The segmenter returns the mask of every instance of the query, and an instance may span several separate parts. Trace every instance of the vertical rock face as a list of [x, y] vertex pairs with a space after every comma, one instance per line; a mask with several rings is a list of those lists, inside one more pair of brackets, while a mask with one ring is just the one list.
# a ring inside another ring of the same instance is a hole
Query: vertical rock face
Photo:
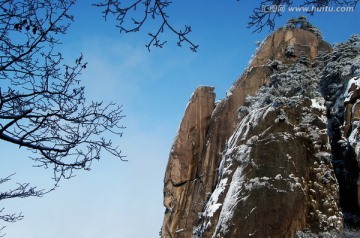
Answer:
[[[213, 91], [214, 87], [199, 87], [193, 94], [187, 106], [185, 114], [180, 125], [179, 130], [171, 150], [164, 181], [165, 185], [164, 190], [164, 204], [166, 208], [165, 214], [164, 224], [167, 224], [163, 231], [169, 237], [173, 237], [175, 233], [181, 231], [180, 225], [185, 227], [188, 223], [188, 220], [192, 213], [192, 210], [188, 208], [189, 204], [187, 202], [193, 199], [194, 194], [192, 190], [192, 185], [199, 179], [197, 173], [197, 165], [203, 153], [202, 149], [205, 145], [205, 137], [215, 105], [215, 95]], [[189, 238], [192, 232], [187, 232]]]
[[[356, 75], [360, 72], [358, 47], [360, 40], [354, 37], [350, 54], [347, 58], [348, 76], [337, 80], [328, 73], [338, 66], [333, 62], [340, 58], [332, 55], [341, 50], [332, 50], [330, 46], [313, 33], [315, 28], [311, 31], [292, 27], [283, 27], [265, 39], [257, 51], [248, 68], [227, 93], [227, 97], [214, 105], [215, 96], [212, 87], [201, 87], [196, 90], [190, 100], [171, 150], [164, 181], [164, 204], [166, 208], [162, 230], [162, 237], [290, 237], [338, 231], [343, 227], [342, 209], [339, 205], [339, 195], [344, 195], [340, 200], [354, 199], [353, 206], [347, 210], [355, 217], [360, 199], [357, 194], [358, 168], [353, 171], [353, 184], [351, 192], [346, 189], [347, 183], [336, 182], [340, 179], [346, 179], [344, 170], [353, 168], [341, 154], [346, 152], [351, 154], [350, 163], [359, 161], [359, 114], [360, 79]], [[340, 161], [338, 168], [340, 172], [333, 168], [334, 158]], [[339, 149], [344, 138], [348, 151]], [[358, 56], [356, 63], [349, 62]], [[338, 99], [343, 94], [342, 101]]]
[[359, 116], [360, 112], [360, 96], [360, 35], [350, 37], [348, 42], [336, 44], [332, 53], [324, 57], [325, 66], [322, 72], [322, 77], [321, 86], [328, 110], [328, 119], [329, 139], [332, 151], [334, 170], [340, 186], [340, 204], [344, 217], [345, 227], [354, 228], [360, 228], [360, 182], [359, 178], [360, 156], [360, 120]]

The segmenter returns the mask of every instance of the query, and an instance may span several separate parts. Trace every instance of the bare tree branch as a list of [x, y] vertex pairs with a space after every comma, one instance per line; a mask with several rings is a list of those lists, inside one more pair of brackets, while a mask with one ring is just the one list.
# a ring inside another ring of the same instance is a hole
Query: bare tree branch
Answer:
[[[0, 201], [2, 200], [14, 198], [40, 197], [41, 197], [45, 194], [55, 189], [55, 187], [46, 192], [43, 190], [37, 190], [36, 187], [32, 187], [27, 183], [21, 183], [23, 184], [18, 183], [15, 189], [11, 189], [7, 191], [3, 192], [4, 191], [0, 192]], [[6, 222], [11, 223], [16, 222], [23, 219], [24, 217], [21, 213], [17, 214], [15, 213], [2, 215], [2, 214], [5, 209], [6, 208], [0, 208], [0, 220]], [[0, 178], [0, 186], [4, 184], [5, 183], [10, 181], [12, 176], [16, 174], [12, 174], [4, 178]], [[1, 233], [5, 227], [6, 226], [0, 226], [0, 237], [6, 236], [4, 235], [6, 234], [1, 234]]]
[[[54, 189], [61, 179], [73, 178], [75, 170], [90, 170], [92, 161], [100, 158], [105, 151], [118, 158], [125, 160], [118, 146], [104, 136], [114, 136], [120, 139], [124, 128], [119, 121], [124, 117], [121, 105], [85, 100], [85, 88], [81, 86], [78, 77], [87, 66], [82, 54], [71, 64], [64, 64], [62, 54], [56, 50], [60, 43], [58, 35], [64, 35], [73, 20], [72, 16], [68, 14], [70, 8], [75, 4], [76, 0], [61, 0], [57, 1], [49, 0], [26, 1], [18, 0], [0, 0], [0, 135], [0, 139], [27, 149], [33, 152], [31, 159], [35, 161], [35, 166], [53, 169], [54, 188], [48, 191], [38, 190], [27, 183], [18, 183], [14, 189], [0, 192], [0, 199], [24, 198], [32, 196], [40, 197]], [[22, 213], [0, 215], [0, 220], [7, 222], [14, 222], [23, 218]], [[0, 180], [0, 185], [10, 180], [11, 175]]]
[[150, 37], [149, 43], [146, 46], [150, 52], [151, 46], [162, 48], [167, 41], [162, 41], [159, 36], [167, 29], [178, 37], [177, 45], [182, 46], [184, 42], [189, 45], [192, 51], [196, 52], [199, 46], [193, 43], [188, 37], [188, 35], [191, 31], [191, 27], [186, 25], [183, 30], [176, 30], [169, 21], [169, 17], [165, 10], [172, 2], [168, 0], [135, 0], [131, 3], [127, 4], [117, 0], [105, 0], [101, 2], [93, 4], [93, 5], [104, 9], [102, 14], [106, 20], [110, 16], [115, 16], [115, 18], [118, 23], [116, 26], [123, 32], [127, 33], [140, 31], [149, 18], [154, 19], [160, 18], [160, 23], [157, 29], [152, 33], [147, 33]]
[[39, 1], [35, 7], [34, 2], [12, 1], [0, 1], [0, 8], [2, 12], [0, 16], [0, 23], [3, 27], [0, 31], [1, 38], [0, 53], [0, 80], [6, 82], [7, 87], [0, 89], [0, 139], [32, 150], [37, 156], [32, 157], [38, 166], [54, 166], [54, 180], [71, 177], [72, 171], [78, 169], [88, 170], [92, 160], [99, 159], [102, 150], [107, 151], [123, 160], [120, 150], [109, 140], [104, 139], [101, 134], [108, 132], [122, 137], [123, 126], [119, 125], [119, 121], [123, 118], [122, 107], [112, 103], [105, 105], [101, 102], [87, 102], [84, 95], [84, 87], [79, 87], [77, 77], [86, 66], [82, 55], [76, 59], [74, 65], [62, 65], [62, 53], [55, 52], [55, 46], [60, 43], [53, 35], [64, 34], [73, 18], [67, 14], [70, 7], [74, 4], [75, 0], [52, 1], [51, 0]]

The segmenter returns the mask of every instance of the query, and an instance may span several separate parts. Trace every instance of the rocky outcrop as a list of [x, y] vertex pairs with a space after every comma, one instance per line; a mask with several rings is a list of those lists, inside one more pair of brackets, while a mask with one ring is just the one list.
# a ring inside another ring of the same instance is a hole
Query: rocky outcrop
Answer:
[[[215, 96], [212, 87], [200, 87], [194, 93], [187, 107], [171, 150], [164, 181], [164, 204], [166, 208], [162, 230], [162, 237], [275, 237], [290, 237], [340, 231], [343, 226], [342, 207], [339, 206], [339, 195], [342, 195], [342, 184], [337, 182], [342, 175], [333, 168], [334, 157], [339, 140], [346, 135], [354, 156], [359, 154], [358, 132], [359, 104], [356, 97], [358, 90], [357, 78], [340, 81], [344, 88], [331, 91], [328, 73], [332, 57], [332, 48], [320, 38], [317, 29], [311, 25], [311, 30], [295, 28], [290, 23], [291, 27], [284, 27], [272, 34], [263, 41], [247, 69], [227, 93], [227, 97], [219, 102], [214, 103]], [[348, 124], [338, 130], [330, 125], [328, 119], [340, 115], [340, 109], [331, 115], [331, 110], [342, 104], [342, 114], [350, 114], [335, 120]], [[329, 101], [337, 93], [343, 92], [346, 87], [349, 101]], [[358, 68], [350, 65], [353, 76]], [[345, 83], [352, 81], [356, 82], [345, 87]]]
[[304, 98], [294, 105], [285, 104], [281, 106], [270, 105], [252, 110], [239, 124], [229, 141], [228, 148], [224, 153], [217, 186], [206, 205], [197, 230], [198, 237], [294, 237], [297, 231], [306, 228], [316, 232], [332, 229], [341, 229], [342, 219], [338, 206], [337, 186], [334, 173], [332, 169], [326, 131], [326, 125], [323, 121], [324, 110], [317, 108], [310, 99]]

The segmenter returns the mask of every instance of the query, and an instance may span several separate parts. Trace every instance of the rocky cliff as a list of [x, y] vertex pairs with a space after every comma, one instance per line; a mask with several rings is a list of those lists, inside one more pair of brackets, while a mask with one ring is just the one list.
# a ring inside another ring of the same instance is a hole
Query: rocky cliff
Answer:
[[213, 88], [203, 86], [195, 90], [189, 102], [171, 150], [164, 180], [164, 205], [166, 209], [161, 233], [162, 237], [180, 238], [197, 237], [296, 237], [316, 236], [320, 234], [339, 234], [344, 227], [359, 228], [360, 182], [359, 176], [360, 148], [360, 37], [354, 36], [347, 42], [331, 46], [322, 40], [320, 32], [303, 18], [289, 20], [288, 24], [272, 34], [262, 42], [249, 66], [227, 93], [227, 97], [216, 104]]

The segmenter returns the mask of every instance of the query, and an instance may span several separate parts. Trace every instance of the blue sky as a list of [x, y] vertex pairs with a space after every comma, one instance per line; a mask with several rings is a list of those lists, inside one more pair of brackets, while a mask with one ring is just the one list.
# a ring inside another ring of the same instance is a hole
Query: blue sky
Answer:
[[[170, 19], [175, 26], [191, 25], [193, 30], [190, 36], [192, 40], [200, 45], [199, 52], [193, 53], [185, 46], [181, 48], [177, 47], [175, 36], [167, 33], [163, 36], [168, 42], [164, 49], [154, 49], [149, 53], [145, 47], [148, 42], [147, 32], [156, 22], [149, 22], [145, 30], [135, 34], [120, 34], [111, 22], [104, 22], [99, 9], [90, 6], [89, 1], [80, 1], [72, 10], [76, 20], [63, 38], [64, 43], [60, 48], [65, 58], [71, 62], [82, 53], [89, 66], [81, 77], [89, 99], [122, 104], [126, 118], [122, 121], [126, 127], [123, 138], [112, 138], [120, 146], [129, 161], [123, 162], [105, 154], [101, 161], [93, 163], [92, 172], [78, 172], [75, 178], [61, 183], [58, 189], [42, 198], [14, 199], [2, 202], [1, 207], [5, 207], [4, 213], [23, 212], [25, 219], [14, 224], [7, 224], [6, 233], [8, 238], [63, 238], [96, 238], [100, 237], [113, 238], [134, 238], [157, 237], [162, 223], [164, 209], [162, 205], [163, 178], [170, 148], [191, 93], [200, 85], [215, 86], [218, 100], [223, 98], [227, 91], [244, 70], [256, 48], [255, 42], [263, 40], [270, 32], [266, 29], [261, 33], [252, 34], [252, 30], [246, 28], [248, 17], [257, 3], [253, 1], [227, 1], [183, 0], [174, 2], [169, 10]], [[30, 182], [42, 188], [49, 188], [52, 184], [51, 171], [32, 167], [32, 162], [27, 158], [28, 152], [4, 142], [0, 142], [0, 155], [2, 159], [0, 173], [3, 177], [15, 172], [14, 182]], [[319, 13], [307, 19], [321, 30], [326, 41], [333, 43], [347, 40], [351, 34], [360, 33], [358, 21], [360, 16], [358, 8], [354, 13]], [[290, 16], [299, 16], [305, 13], [292, 14], [285, 12], [284, 16], [277, 20], [277, 26], [283, 25]]]

